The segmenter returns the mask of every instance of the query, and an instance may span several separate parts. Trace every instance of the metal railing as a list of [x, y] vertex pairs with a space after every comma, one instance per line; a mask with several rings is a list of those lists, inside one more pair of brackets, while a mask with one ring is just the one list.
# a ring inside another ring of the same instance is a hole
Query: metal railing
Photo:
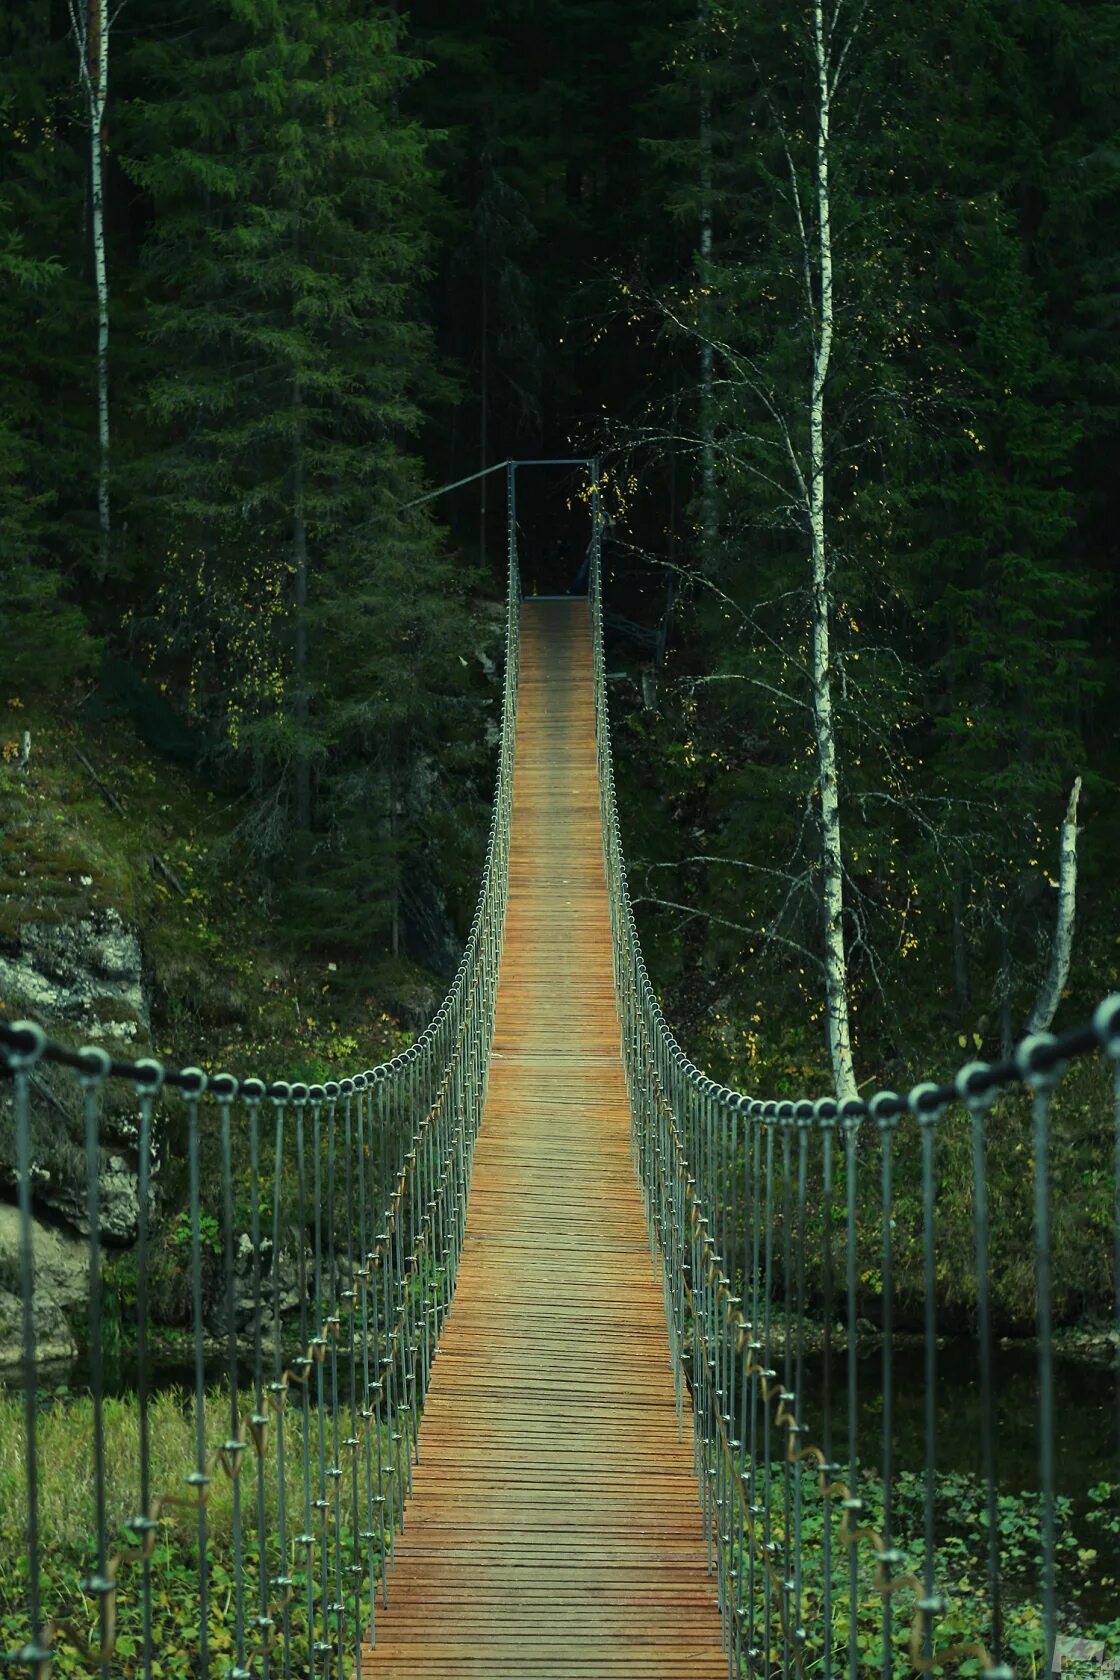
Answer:
[[[764, 1101], [724, 1087], [692, 1063], [671, 1033], [645, 967], [628, 889], [614, 778], [604, 658], [601, 554], [597, 527], [590, 582], [601, 808], [622, 1046], [633, 1116], [633, 1147], [657, 1266], [661, 1269], [679, 1408], [688, 1400], [710, 1564], [716, 1575], [731, 1677], [856, 1674], [877, 1667], [884, 1677], [973, 1660], [991, 1680], [1008, 1680], [1013, 1657], [1003, 1633], [1005, 1603], [989, 1241], [987, 1128], [992, 1104], [1010, 1085], [1023, 1084], [1031, 1094], [1032, 1128], [1022, 1158], [1033, 1175], [1033, 1233], [1037, 1320], [1041, 1631], [1047, 1665], [1062, 1627], [1056, 1592], [1057, 1524], [1050, 1162], [1051, 1099], [1068, 1060], [1101, 1050], [1114, 1062], [1116, 1085], [1115, 1145], [1088, 1164], [1115, 1177], [1111, 1244], [1120, 1281], [1120, 996], [1102, 1002], [1092, 1024], [1057, 1037], [1029, 1037], [1009, 1062], [968, 1064], [952, 1081], [850, 1101]], [[975, 1571], [986, 1583], [984, 1624], [958, 1634], [938, 1589], [941, 1521], [938, 1510], [938, 1167], [951, 1132], [959, 1160], [963, 1127], [973, 1176], [972, 1260], [979, 1373], [983, 1508], [974, 1531]], [[896, 1428], [894, 1237], [896, 1164], [904, 1149], [915, 1164], [923, 1261], [922, 1343], [924, 1384], [921, 1458], [900, 1466]], [[858, 1358], [867, 1338], [865, 1287], [858, 1270], [867, 1181], [876, 1181], [881, 1363], [881, 1427], [871, 1435], [861, 1404]], [[922, 1478], [920, 1531], [902, 1533], [893, 1510], [899, 1470], [918, 1470]], [[805, 1403], [809, 1357], [819, 1384], [815, 1406]], [[912, 1541], [920, 1557], [911, 1569], [901, 1547]], [[1120, 1367], [1120, 1295], [1115, 1330]]]
[[[389, 1568], [410, 1485], [421, 1407], [462, 1250], [472, 1154], [484, 1103], [507, 887], [519, 655], [519, 587], [515, 528], [509, 523], [504, 684], [496, 786], [481, 889], [459, 971], [432, 1021], [407, 1050], [372, 1070], [310, 1086], [115, 1060], [98, 1046], [72, 1050], [51, 1042], [35, 1023], [0, 1024], [0, 1070], [10, 1081], [20, 1225], [18, 1293], [22, 1318], [22, 1450], [26, 1465], [26, 1557], [21, 1579], [26, 1638], [1, 1656], [13, 1670], [48, 1680], [61, 1652], [91, 1672], [150, 1674], [169, 1646], [182, 1650], [182, 1595], [194, 1583], [192, 1675], [352, 1677], [360, 1671], [362, 1643], [372, 1641], [376, 1596], [387, 1600]], [[49, 1471], [38, 1442], [46, 1427], [37, 1341], [38, 1302], [33, 1221], [35, 1070], [45, 1060], [70, 1071], [79, 1088], [85, 1131], [90, 1301], [88, 1463], [92, 1468], [86, 1574], [60, 1580], [42, 1511]], [[137, 1388], [125, 1454], [108, 1448], [99, 1178], [104, 1094], [111, 1081], [130, 1084], [137, 1096], [138, 1215], [134, 1339], [128, 1362]], [[184, 1257], [190, 1303], [191, 1391], [169, 1410], [156, 1390], [154, 1341], [149, 1320], [153, 1174], [171, 1121], [186, 1150], [190, 1213]], [[158, 1434], [185, 1421], [191, 1449], [167, 1480], [175, 1452]], [[206, 1246], [210, 1229], [222, 1282], [215, 1302]], [[248, 1239], [248, 1307], [234, 1285]], [[157, 1585], [174, 1572], [175, 1594]], [[5, 1567], [0, 1601], [13, 1580]]]
[[[482, 889], [460, 971], [433, 1021], [408, 1051], [367, 1073], [309, 1086], [111, 1060], [101, 1049], [52, 1045], [33, 1022], [0, 1026], [0, 1069], [9, 1079], [18, 1189], [26, 1557], [16, 1574], [26, 1638], [6, 1656], [13, 1670], [47, 1680], [61, 1655], [90, 1672], [148, 1674], [172, 1640], [181, 1648], [184, 1582], [197, 1602], [191, 1674], [353, 1676], [387, 1580], [418, 1449], [418, 1417], [461, 1255], [472, 1152], [483, 1108], [507, 884], [518, 663], [519, 598], [512, 463], [504, 463], [510, 495], [505, 678], [498, 774]], [[966, 1066], [952, 1082], [845, 1103], [758, 1100], [715, 1084], [675, 1044], [645, 969], [629, 897], [615, 792], [604, 666], [599, 491], [593, 471], [590, 585], [600, 792], [622, 1047], [632, 1106], [634, 1155], [664, 1290], [678, 1406], [690, 1416], [703, 1516], [732, 1677], [918, 1671], [972, 1659], [992, 1679], [1011, 1674], [1000, 1522], [998, 1375], [994, 1355], [988, 1197], [992, 1103], [1013, 1084], [1027, 1086], [1033, 1116], [1022, 1159], [1033, 1175], [1033, 1259], [1038, 1306], [1039, 1602], [1047, 1652], [1060, 1631], [1050, 1188], [1052, 1096], [1066, 1062], [1101, 1047], [1116, 1065], [1115, 1155], [1092, 1163], [1115, 1177], [1111, 1242], [1120, 1278], [1120, 998], [1106, 999], [1089, 1027], [1026, 1041], [1011, 1062]], [[88, 1540], [84, 1573], [59, 1574], [47, 1509], [57, 1477], [42, 1448], [51, 1422], [38, 1353], [34, 1228], [36, 1065], [47, 1059], [73, 1074], [84, 1116], [89, 1240]], [[970, 1162], [983, 1499], [976, 1563], [986, 1579], [986, 1616], [962, 1636], [938, 1593], [938, 1174], [949, 1144]], [[139, 1179], [134, 1325], [136, 1390], [123, 1451], [104, 1372], [99, 1170], [106, 1089], [117, 1081], [136, 1091]], [[923, 1263], [921, 1510], [905, 1531], [893, 1497], [898, 1480], [894, 1215], [902, 1159], [915, 1164]], [[185, 1152], [189, 1198], [185, 1253], [192, 1378], [184, 1396], [157, 1391], [149, 1283], [153, 1175], [173, 1133]], [[866, 1339], [859, 1228], [870, 1206], [877, 1232], [882, 1421], [871, 1440], [855, 1354]], [[13, 1572], [0, 1569], [0, 1626], [10, 1609]], [[819, 1392], [807, 1400], [810, 1361], [820, 1368]]]

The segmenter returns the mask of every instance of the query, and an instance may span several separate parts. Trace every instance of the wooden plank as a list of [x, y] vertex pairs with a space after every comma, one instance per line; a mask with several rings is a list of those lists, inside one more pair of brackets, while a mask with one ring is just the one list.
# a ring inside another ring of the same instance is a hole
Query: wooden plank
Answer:
[[728, 1669], [696, 1492], [689, 1420], [676, 1414], [662, 1301], [631, 1161], [628, 1103], [620, 1057], [596, 778], [590, 625], [585, 601], [524, 603], [509, 893], [486, 1108], [474, 1163], [466, 1241], [454, 1301], [437, 1355], [420, 1435], [420, 1458], [390, 1581], [390, 1607], [377, 1611], [376, 1644], [363, 1652], [362, 1680], [722, 1680]]

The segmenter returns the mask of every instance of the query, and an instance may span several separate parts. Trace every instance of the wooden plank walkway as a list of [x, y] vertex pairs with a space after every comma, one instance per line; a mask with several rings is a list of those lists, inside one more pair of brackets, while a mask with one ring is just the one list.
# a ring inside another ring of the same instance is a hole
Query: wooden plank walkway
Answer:
[[723, 1680], [727, 1673], [713, 1580], [708, 1576], [689, 1432], [679, 1439], [660, 1287], [653, 1274], [641, 1202], [630, 1159], [628, 1105], [619, 1052], [596, 774], [590, 626], [586, 601], [525, 602], [508, 907], [487, 1104], [475, 1158], [465, 1250], [424, 1413], [415, 1483], [390, 1580], [390, 1608], [378, 1611], [375, 1649], [365, 1651], [362, 1676], [382, 1680]]

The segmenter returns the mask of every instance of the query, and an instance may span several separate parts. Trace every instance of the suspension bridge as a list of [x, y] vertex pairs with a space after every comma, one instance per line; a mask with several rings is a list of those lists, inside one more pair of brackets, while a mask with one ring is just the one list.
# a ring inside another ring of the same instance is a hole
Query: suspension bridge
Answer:
[[[21, 1236], [25, 1554], [16, 1561], [23, 1637], [3, 1658], [17, 1674], [308, 1676], [312, 1680], [593, 1680], [669, 1680], [965, 1670], [1009, 1680], [1017, 1658], [1005, 1643], [987, 1192], [992, 1105], [1013, 1085], [1029, 1089], [1038, 1319], [1039, 1601], [1047, 1651], [1061, 1631], [1048, 1164], [1053, 1092], [1071, 1059], [1103, 1053], [1117, 1071], [1116, 1155], [1094, 1164], [1120, 1178], [1120, 998], [1105, 999], [1088, 1026], [1026, 1040], [1009, 1062], [970, 1064], [949, 1081], [852, 1101], [770, 1101], [718, 1086], [675, 1043], [645, 970], [630, 904], [613, 775], [604, 655], [598, 479], [586, 462], [592, 534], [588, 597], [520, 598], [514, 463], [506, 463], [510, 511], [502, 726], [492, 820], [478, 905], [457, 976], [435, 1016], [410, 1049], [378, 1068], [312, 1086], [114, 1060], [98, 1047], [64, 1048], [31, 1022], [0, 1023], [0, 1056], [14, 1130]], [[33, 1221], [36, 1068], [44, 1060], [72, 1070], [85, 1120], [90, 1248], [88, 1571], [60, 1582], [45, 1541]], [[975, 1304], [984, 1500], [974, 1566], [986, 1583], [983, 1616], [963, 1632], [938, 1588], [937, 1235], [938, 1164], [951, 1128], [966, 1141], [973, 1180]], [[140, 1181], [135, 1354], [135, 1452], [107, 1450], [97, 1163], [109, 1082], [135, 1088]], [[192, 1383], [172, 1428], [157, 1395], [147, 1300], [152, 1172], [173, 1109], [189, 1166]], [[918, 1532], [901, 1532], [895, 1514], [893, 1218], [896, 1156], [912, 1143], [920, 1163], [925, 1400]], [[880, 1215], [882, 1422], [873, 1440], [860, 1410], [858, 1228], [869, 1183]], [[177, 1592], [192, 1596], [190, 1666], [169, 1662], [171, 1552]], [[201, 1214], [219, 1203], [225, 1299], [208, 1298]], [[252, 1308], [239, 1308], [233, 1279], [241, 1240], [251, 1252]], [[819, 1393], [805, 1399], [809, 1353], [824, 1361]], [[296, 1308], [284, 1303], [284, 1265], [296, 1268]], [[1120, 1278], [1120, 1201], [1111, 1237]]]

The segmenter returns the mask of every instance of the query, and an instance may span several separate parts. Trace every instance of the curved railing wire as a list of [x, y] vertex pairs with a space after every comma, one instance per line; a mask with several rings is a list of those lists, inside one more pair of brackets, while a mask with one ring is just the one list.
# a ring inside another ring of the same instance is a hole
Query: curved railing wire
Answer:
[[[62, 1669], [135, 1674], [354, 1676], [387, 1580], [416, 1452], [419, 1412], [461, 1252], [472, 1150], [483, 1105], [506, 890], [518, 660], [517, 563], [511, 518], [502, 732], [495, 800], [482, 889], [462, 965], [435, 1019], [407, 1052], [366, 1073], [312, 1086], [166, 1069], [51, 1044], [34, 1024], [0, 1025], [0, 1069], [10, 1077], [19, 1195], [26, 1549], [18, 1570], [26, 1637], [6, 1661], [41, 1680]], [[604, 661], [598, 491], [590, 577], [601, 803], [622, 1043], [632, 1106], [635, 1157], [664, 1288], [679, 1405], [689, 1404], [704, 1517], [732, 1676], [921, 1670], [970, 1659], [992, 1678], [1011, 1673], [999, 1528], [998, 1398], [993, 1346], [988, 1199], [991, 1103], [1016, 1081], [1030, 1089], [1038, 1334], [1041, 1599], [1047, 1653], [1059, 1631], [1049, 1176], [1052, 1094], [1066, 1063], [1101, 1046], [1117, 1067], [1114, 1187], [1120, 1198], [1120, 999], [1106, 999], [1087, 1028], [1028, 1040], [1010, 1062], [968, 1065], [952, 1082], [852, 1102], [762, 1101], [717, 1085], [690, 1062], [669, 1031], [644, 965], [628, 891], [613, 775]], [[40, 1510], [54, 1467], [43, 1462], [33, 1229], [34, 1069], [44, 1060], [70, 1070], [80, 1088], [89, 1181], [90, 1283], [88, 1540], [84, 1573], [60, 1576]], [[938, 1591], [937, 1243], [939, 1164], [962, 1137], [971, 1168], [983, 1503], [975, 1563], [986, 1579], [987, 1623], [959, 1634]], [[139, 1106], [134, 1430], [123, 1458], [111, 1435], [104, 1365], [98, 1171], [104, 1094], [110, 1081], [131, 1083]], [[907, 1148], [917, 1152], [924, 1270], [922, 1508], [919, 1535], [903, 1534], [896, 1519], [894, 1227], [897, 1164]], [[166, 1125], [174, 1117], [187, 1163], [191, 1385], [171, 1406], [156, 1392], [148, 1281], [152, 1181]], [[878, 1180], [882, 1425], [872, 1443], [859, 1394], [862, 1288], [858, 1227], [867, 1179]], [[189, 1588], [198, 1612], [186, 1632], [169, 1612]], [[1111, 1231], [1120, 1277], [1120, 1199]], [[909, 1569], [900, 1541], [915, 1542], [921, 1558]], [[814, 1359], [818, 1392], [806, 1399]]]
[[[362, 1644], [372, 1641], [375, 1599], [387, 1596], [394, 1541], [410, 1489], [421, 1405], [457, 1274], [472, 1159], [485, 1093], [507, 885], [519, 652], [519, 590], [515, 532], [509, 527], [504, 680], [496, 788], [481, 890], [459, 971], [433, 1019], [408, 1049], [372, 1070], [314, 1085], [165, 1069], [155, 1060], [120, 1061], [96, 1046], [73, 1050], [51, 1042], [34, 1022], [0, 1024], [0, 1069], [10, 1080], [19, 1200], [23, 1429], [26, 1475], [25, 1640], [1, 1655], [14, 1670], [47, 1680], [60, 1663], [98, 1673], [335, 1677], [360, 1673]], [[37, 1439], [44, 1433], [33, 1218], [34, 1070], [45, 1061], [70, 1071], [80, 1088], [87, 1156], [90, 1306], [88, 1463], [92, 1466], [86, 1574], [59, 1581], [41, 1509], [48, 1474]], [[99, 1176], [103, 1095], [113, 1081], [129, 1082], [137, 1094], [138, 1216], [134, 1326], [135, 1424], [123, 1467], [108, 1445]], [[162, 1118], [175, 1120], [187, 1154], [190, 1235], [186, 1246], [193, 1381], [176, 1418], [156, 1392], [149, 1282], [153, 1236], [151, 1204]], [[191, 1443], [190, 1457], [170, 1481], [160, 1474], [176, 1454], [158, 1437], [161, 1427]], [[207, 1242], [224, 1281], [214, 1302]], [[193, 1593], [195, 1610], [183, 1620], [183, 1593]]]
[[[1115, 1150], [1090, 1164], [1115, 1176], [1113, 1235], [1116, 1276], [1120, 1281], [1120, 996], [1103, 1001], [1091, 1024], [1060, 1036], [1031, 1036], [1007, 1062], [968, 1064], [949, 1083], [917, 1085], [905, 1098], [885, 1091], [865, 1100], [766, 1101], [726, 1088], [696, 1067], [675, 1041], [643, 961], [627, 880], [614, 778], [605, 665], [601, 548], [597, 518], [590, 578], [600, 795], [622, 1045], [633, 1115], [633, 1144], [656, 1261], [661, 1267], [679, 1407], [688, 1391], [702, 1508], [733, 1677], [879, 1672], [886, 1676], [971, 1660], [993, 1680], [1012, 1674], [1003, 1618], [1008, 1600], [1000, 1538], [997, 1387], [993, 1356], [986, 1129], [992, 1103], [1017, 1082], [1032, 1093], [1033, 1126], [1025, 1157], [1032, 1172], [1037, 1321], [1041, 1627], [1047, 1665], [1064, 1630], [1056, 1592], [1057, 1527], [1050, 1189], [1051, 1099], [1068, 1060], [1101, 1049], [1116, 1068]], [[966, 1130], [973, 1182], [973, 1260], [979, 1375], [983, 1509], [969, 1572], [986, 1579], [986, 1624], [960, 1634], [939, 1591], [937, 1163], [949, 1127]], [[920, 1234], [924, 1252], [922, 1323], [924, 1390], [923, 1445], [920, 1463], [900, 1464], [896, 1430], [894, 1251], [896, 1161], [904, 1141], [920, 1158]], [[866, 1291], [858, 1272], [861, 1178], [878, 1178], [882, 1426], [872, 1437], [861, 1405], [858, 1353], [866, 1341]], [[897, 1471], [918, 1468], [923, 1478], [921, 1533], [899, 1533], [893, 1510]], [[921, 1559], [910, 1568], [900, 1544], [914, 1540]], [[817, 1388], [814, 1405], [805, 1401], [810, 1360]], [[1115, 1335], [1120, 1366], [1120, 1293]]]

